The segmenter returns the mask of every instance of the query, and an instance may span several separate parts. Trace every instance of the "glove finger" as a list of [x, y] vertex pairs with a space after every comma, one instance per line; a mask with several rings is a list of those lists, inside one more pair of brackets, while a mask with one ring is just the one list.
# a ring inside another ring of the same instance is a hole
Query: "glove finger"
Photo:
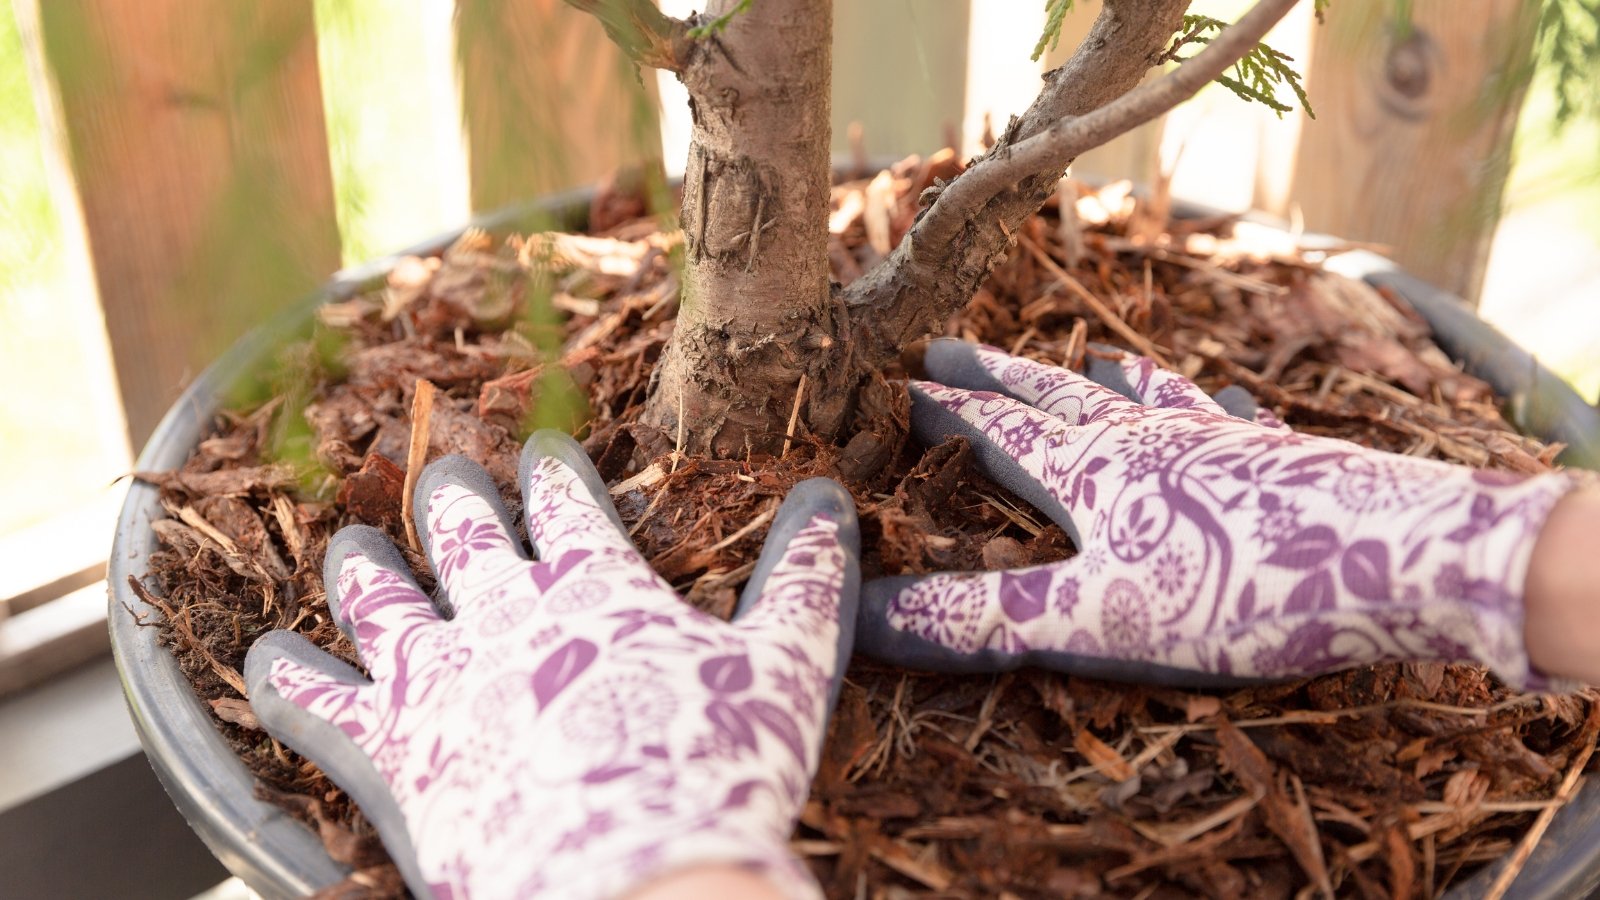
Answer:
[[880, 579], [863, 585], [855, 648], [863, 654], [889, 664], [948, 673], [999, 672], [1030, 665], [1079, 676], [1189, 688], [1233, 686], [1252, 683], [1247, 679], [1190, 670], [1135, 658], [1139, 648], [1118, 648], [1109, 640], [1105, 610], [1086, 609], [1094, 598], [1081, 595], [1081, 567], [1075, 560], [1001, 572], [953, 573]]
[[302, 634], [277, 629], [262, 636], [247, 651], [244, 675], [251, 705], [265, 729], [282, 740], [302, 735], [309, 720], [334, 726], [351, 741], [364, 738], [373, 722], [369, 680], [354, 668], [310, 643]]
[[[1122, 352], [1119, 360], [1111, 360], [1091, 355], [1087, 367], [1087, 373], [1090, 378], [1148, 406], [1178, 409], [1191, 409], [1222, 415], [1227, 411], [1216, 401], [1191, 381], [1175, 372], [1157, 366], [1154, 361], [1142, 356]], [[1101, 345], [1093, 345], [1096, 350], [1121, 352], [1114, 348]]]
[[1076, 546], [1081, 546], [1079, 530], [1067, 512], [1062, 497], [1056, 493], [1058, 479], [1048, 475], [1047, 449], [1062, 444], [1070, 430], [1064, 422], [1019, 400], [987, 392], [965, 391], [930, 382], [911, 382], [910, 393], [912, 400], [911, 420], [914, 433], [925, 445], [934, 445], [955, 434], [967, 439], [984, 474], [1037, 508], [1065, 530]]
[[530, 565], [493, 480], [481, 466], [463, 456], [453, 455], [439, 459], [425, 468], [418, 481], [414, 506], [417, 531], [440, 583], [440, 594], [451, 617], [475, 597], [486, 596], [511, 579], [525, 578]]
[[348, 792], [375, 827], [415, 897], [432, 896], [426, 879], [422, 877], [410, 832], [387, 784], [365, 748], [381, 738], [376, 732], [379, 720], [370, 691], [371, 683], [347, 664], [316, 648], [303, 635], [275, 630], [259, 638], [246, 654], [245, 673], [252, 708], [266, 732], [312, 761]]
[[797, 484], [786, 497], [775, 518], [761, 554], [743, 592], [733, 620], [738, 629], [792, 642], [803, 639], [810, 658], [830, 674], [835, 697], [854, 641], [856, 606], [859, 593], [859, 526], [853, 501], [844, 487], [829, 479], [815, 478]]
[[1231, 416], [1249, 421], [1268, 429], [1287, 432], [1292, 430], [1270, 409], [1260, 405], [1249, 391], [1238, 385], [1231, 385], [1218, 391], [1213, 399]]
[[416, 583], [404, 558], [384, 534], [366, 525], [352, 525], [338, 531], [330, 542], [324, 565], [324, 582], [328, 605], [336, 623], [354, 643], [364, 663], [376, 678], [389, 668], [391, 653], [407, 632], [443, 622], [441, 612]]
[[1143, 357], [1134, 356], [1109, 345], [1090, 344], [1091, 349], [1121, 353], [1122, 357], [1116, 361], [1090, 356], [1085, 373], [1097, 382], [1133, 400], [1149, 405], [1173, 408], [1191, 408], [1228, 415], [1274, 429], [1288, 431], [1288, 427], [1269, 410], [1260, 406], [1252, 394], [1239, 385], [1229, 385], [1208, 398], [1197, 385], [1181, 376], [1156, 367], [1153, 362]]
[[525, 445], [519, 468], [519, 479], [522, 485], [529, 537], [537, 557], [546, 561], [575, 549], [583, 548], [623, 550], [637, 556], [623, 524], [612, 503], [604, 483], [580, 445], [566, 434], [545, 428], [533, 434]]
[[881, 579], [870, 582], [863, 588], [856, 643], [857, 650], [882, 661], [923, 669], [948, 672], [999, 671], [1021, 666], [1028, 647], [1018, 631], [1019, 626], [1048, 614], [1060, 619], [1063, 631], [1069, 628], [1066, 616], [1071, 609], [1053, 601], [1052, 574], [1045, 566], [1008, 573], [949, 573]]
[[929, 345], [924, 357], [924, 366], [931, 380], [953, 387], [1001, 393], [1029, 404], [1070, 424], [1082, 424], [1115, 412], [1135, 409], [1134, 403], [1091, 379], [1066, 369], [1011, 356], [995, 348], [949, 339], [939, 339]]

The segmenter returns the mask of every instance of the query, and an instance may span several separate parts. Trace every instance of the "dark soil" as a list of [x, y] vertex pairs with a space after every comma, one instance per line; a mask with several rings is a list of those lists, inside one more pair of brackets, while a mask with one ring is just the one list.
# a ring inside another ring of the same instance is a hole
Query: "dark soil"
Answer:
[[[635, 197], [603, 191], [591, 212], [592, 238], [548, 235], [506, 242], [471, 234], [439, 259], [407, 261], [382, 290], [322, 310], [315, 339], [288, 349], [267, 384], [273, 399], [225, 416], [178, 473], [148, 473], [173, 517], [155, 524], [165, 545], [141, 594], [165, 613], [164, 638], [269, 798], [320, 829], [331, 855], [358, 870], [337, 895], [397, 895], [403, 886], [361, 813], [317, 769], [257, 729], [238, 675], [247, 646], [266, 629], [291, 628], [352, 662], [353, 650], [328, 619], [319, 572], [328, 535], [347, 522], [371, 522], [406, 547], [401, 500], [417, 378], [439, 388], [426, 428], [429, 458], [459, 451], [486, 465], [515, 512], [514, 460], [522, 437], [536, 425], [576, 422], [643, 554], [698, 607], [726, 617], [764, 539], [766, 517], [798, 479], [825, 474], [848, 484], [862, 513], [865, 576], [950, 569], [1003, 568], [1062, 558], [1073, 552], [1061, 530], [977, 473], [961, 440], [926, 449], [906, 438], [906, 395], [894, 372], [865, 390], [853, 437], [841, 448], [798, 433], [785, 457], [711, 462], [676, 457], [671, 438], [631, 427], [676, 312], [675, 234], [661, 234]], [[1514, 847], [1593, 749], [1600, 722], [1595, 694], [1545, 697], [1513, 693], [1477, 667], [1430, 664], [1380, 665], [1279, 686], [1210, 694], [1125, 686], [1029, 670], [992, 677], [924, 675], [854, 660], [795, 843], [832, 896], [1291, 896], [1321, 889], [1352, 896], [1431, 896]], [[1295, 428], [1394, 451], [1490, 468], [1544, 471], [1557, 450], [1519, 436], [1506, 424], [1488, 387], [1451, 366], [1404, 303], [1324, 272], [1286, 242], [1222, 219], [1167, 223], [1162, 203], [1138, 204], [1123, 190], [1069, 186], [1066, 221], [1054, 203], [1017, 235], [1018, 246], [948, 331], [1056, 364], [1080, 365], [1090, 340], [1151, 353], [1210, 390], [1241, 383]], [[846, 282], [879, 258], [912, 221], [919, 192], [956, 166], [948, 152], [835, 190], [833, 269]], [[432, 586], [424, 562], [406, 551], [424, 586]]]

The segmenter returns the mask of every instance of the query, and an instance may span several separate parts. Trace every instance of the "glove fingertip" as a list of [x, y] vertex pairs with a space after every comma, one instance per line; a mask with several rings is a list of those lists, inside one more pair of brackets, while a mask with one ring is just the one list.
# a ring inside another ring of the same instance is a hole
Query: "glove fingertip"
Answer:
[[248, 697], [256, 697], [269, 677], [273, 663], [280, 658], [291, 655], [283, 645], [286, 640], [292, 640], [291, 634], [281, 630], [273, 630], [262, 636], [248, 648], [245, 660], [243, 675]]
[[371, 708], [360, 702], [351, 703], [332, 716], [308, 707], [291, 692], [280, 691], [271, 681], [276, 664], [285, 659], [315, 679], [326, 678], [328, 686], [366, 687], [372, 685], [358, 670], [313, 645], [302, 634], [276, 629], [258, 638], [246, 654], [245, 673], [251, 707], [266, 732], [315, 763], [337, 784], [346, 790], [374, 825], [412, 893], [419, 898], [434, 896], [418, 865], [415, 846], [403, 816], [389, 788], [365, 752], [354, 742], [345, 727], [368, 728], [360, 720]]
[[275, 664], [280, 660], [287, 660], [299, 668], [323, 677], [334, 683], [362, 686], [369, 683], [354, 667], [315, 646], [303, 635], [286, 630], [278, 629], [266, 633], [256, 640], [247, 651], [243, 675], [246, 688], [252, 698], [265, 686], [270, 689], [269, 682]]
[[[1128, 399], [1141, 404], [1145, 402], [1129, 379], [1125, 368], [1118, 362], [1099, 356], [1090, 355], [1087, 360], [1085, 371], [1086, 376], [1102, 386], [1114, 391]], [[1096, 349], [1111, 350], [1117, 349], [1093, 344]]]
[[[855, 649], [866, 656], [884, 663], [917, 670], [957, 674], [998, 672], [1013, 669], [1022, 664], [1024, 656], [990, 649], [970, 651], [956, 650], [895, 626], [889, 620], [890, 607], [909, 590], [914, 593], [924, 587], [933, 589], [940, 575], [905, 575], [877, 579], [863, 586], [855, 638]], [[924, 597], [912, 605], [922, 606], [921, 600], [936, 599]]]
[[327, 605], [335, 623], [353, 643], [357, 643], [355, 628], [345, 609], [339, 586], [339, 580], [348, 558], [358, 554], [370, 564], [393, 572], [415, 587], [415, 582], [408, 564], [388, 536], [376, 528], [361, 523], [342, 528], [330, 539], [324, 559], [323, 581]]
[[879, 578], [862, 585], [858, 610], [855, 648], [875, 658], [886, 659], [892, 654], [895, 637], [900, 632], [888, 623], [888, 612], [890, 604], [902, 591], [915, 585], [922, 577], [914, 575]]
[[758, 604], [768, 578], [785, 557], [794, 538], [819, 516], [834, 523], [836, 541], [844, 556], [845, 581], [840, 613], [841, 628], [853, 624], [859, 587], [859, 557], [860, 535], [859, 522], [853, 498], [841, 484], [829, 478], [812, 478], [798, 483], [790, 490], [775, 516], [764, 546], [740, 599], [733, 618], [736, 622]]
[[554, 459], [576, 474], [593, 500], [620, 532], [626, 535], [627, 531], [611, 500], [609, 490], [582, 446], [568, 434], [555, 429], [546, 428], [534, 432], [525, 443], [519, 462], [518, 481], [526, 506], [531, 477], [536, 466], [545, 459]]
[[1243, 420], [1256, 422], [1260, 409], [1259, 405], [1249, 391], [1238, 385], [1230, 385], [1213, 394], [1213, 400], [1230, 415]]
[[[860, 592], [860, 538], [858, 517], [853, 498], [840, 483], [822, 477], [800, 482], [791, 489], [777, 513], [755, 567], [740, 598], [733, 619], [736, 627], [783, 634], [823, 632], [810, 630], [832, 618], [837, 630], [830, 661], [825, 665], [830, 677], [827, 709], [832, 709], [842, 689], [845, 670], [854, 651]], [[783, 573], [775, 590], [769, 591], [767, 581], [782, 569]], [[813, 527], [823, 521], [831, 524], [831, 536]], [[807, 584], [796, 597], [795, 587]], [[812, 648], [821, 655], [823, 647]]]
[[859, 545], [859, 525], [854, 501], [848, 490], [840, 483], [830, 478], [816, 477], [799, 482], [791, 489], [775, 518], [775, 527], [778, 521], [797, 521], [803, 524], [819, 514], [837, 523], [839, 540], [848, 553], [855, 553]]
[[460, 454], [450, 454], [427, 464], [418, 478], [413, 499], [413, 518], [417, 533], [425, 554], [432, 560], [433, 513], [430, 501], [435, 491], [442, 485], [452, 483], [460, 486], [482, 498], [493, 513], [495, 522], [516, 545], [517, 532], [512, 518], [500, 498], [499, 488], [486, 470], [476, 462]]

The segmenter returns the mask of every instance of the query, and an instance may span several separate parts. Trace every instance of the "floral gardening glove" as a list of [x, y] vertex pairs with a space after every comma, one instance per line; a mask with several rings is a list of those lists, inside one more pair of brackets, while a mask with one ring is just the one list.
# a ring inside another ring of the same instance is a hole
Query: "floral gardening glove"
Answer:
[[1037, 507], [1067, 531], [1080, 553], [1061, 562], [1010, 571], [889, 578], [865, 586], [856, 646], [867, 654], [904, 665], [950, 671], [989, 671], [1034, 664], [1085, 675], [1191, 686], [1224, 685], [1251, 679], [1302, 676], [1380, 660], [1429, 659], [1481, 662], [1515, 686], [1550, 686], [1530, 665], [1523, 643], [1522, 589], [1533, 545], [1550, 510], [1578, 481], [1566, 472], [1529, 477], [1466, 468], [1366, 449], [1344, 441], [1296, 434], [1246, 403], [1247, 421], [1230, 415], [1192, 383], [1139, 357], [1124, 357], [1116, 372], [1098, 372], [1116, 391], [1084, 376], [960, 341], [940, 340], [925, 355], [930, 381], [913, 383], [912, 427], [924, 442], [967, 436], [985, 473]]
[[414, 894], [420, 897], [615, 897], [686, 865], [731, 864], [759, 871], [796, 898], [821, 895], [786, 847], [818, 760], [825, 724], [850, 652], [858, 582], [858, 528], [851, 498], [835, 482], [817, 479], [798, 484], [783, 503], [731, 624], [687, 606], [634, 549], [584, 451], [566, 435], [540, 431], [523, 450], [520, 476], [537, 563], [527, 560], [490, 476], [461, 456], [438, 460], [422, 473], [416, 494], [417, 527], [440, 583], [438, 604], [420, 590], [395, 547], [372, 527], [352, 526], [334, 535], [324, 564], [329, 606], [362, 655], [368, 677], [288, 632], [271, 632], [252, 646], [245, 667], [252, 705], [267, 731], [316, 762], [355, 799], [375, 825]]

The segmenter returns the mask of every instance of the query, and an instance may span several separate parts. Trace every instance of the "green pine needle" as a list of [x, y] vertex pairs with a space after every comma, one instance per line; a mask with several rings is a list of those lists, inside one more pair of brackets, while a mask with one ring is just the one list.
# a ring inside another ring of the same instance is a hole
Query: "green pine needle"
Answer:
[[[1263, 43], [1259, 43], [1235, 64], [1230, 75], [1219, 76], [1216, 81], [1247, 102], [1259, 102], [1273, 110], [1280, 117], [1296, 107], [1277, 99], [1278, 88], [1287, 86], [1309, 118], [1315, 119], [1315, 115], [1303, 86], [1301, 74], [1292, 67], [1293, 58]], [[1212, 36], [1228, 27], [1228, 23], [1208, 16], [1185, 14], [1181, 30], [1165, 56], [1181, 62], [1188, 58], [1176, 56], [1177, 50], [1186, 44], [1208, 44]], [[1320, 13], [1329, 0], [1318, 0], [1316, 10]]]
[[[1316, 118], [1302, 83], [1302, 75], [1292, 67], [1293, 58], [1260, 42], [1234, 66], [1233, 74], [1218, 77], [1217, 82], [1245, 100], [1265, 104], [1280, 116], [1296, 108], [1276, 98], [1278, 87], [1287, 87], [1310, 118]], [[1228, 23], [1205, 15], [1185, 14], [1181, 28], [1164, 57], [1181, 62], [1187, 58], [1176, 55], [1184, 45], [1209, 43], [1211, 37], [1228, 27]], [[1047, 50], [1053, 51], [1059, 46], [1065, 15], [1073, 9], [1074, 0], [1045, 0], [1047, 22], [1030, 58], [1037, 62]], [[1319, 21], [1332, 0], [1314, 0], [1314, 11]], [[1575, 4], [1592, 3], [1600, 10], [1600, 0], [1569, 0]], [[1555, 4], [1562, 0], [1546, 0]]]
[[1034, 49], [1031, 59], [1038, 62], [1047, 49], [1053, 51], [1058, 47], [1066, 14], [1072, 9], [1074, 0], [1045, 0], [1047, 20], [1042, 34]]
[[1217, 83], [1227, 88], [1242, 99], [1248, 102], [1258, 102], [1269, 107], [1281, 118], [1282, 114], [1293, 111], [1293, 107], [1278, 100], [1270, 90], [1263, 90], [1256, 86], [1243, 82], [1223, 74], [1216, 79]]

